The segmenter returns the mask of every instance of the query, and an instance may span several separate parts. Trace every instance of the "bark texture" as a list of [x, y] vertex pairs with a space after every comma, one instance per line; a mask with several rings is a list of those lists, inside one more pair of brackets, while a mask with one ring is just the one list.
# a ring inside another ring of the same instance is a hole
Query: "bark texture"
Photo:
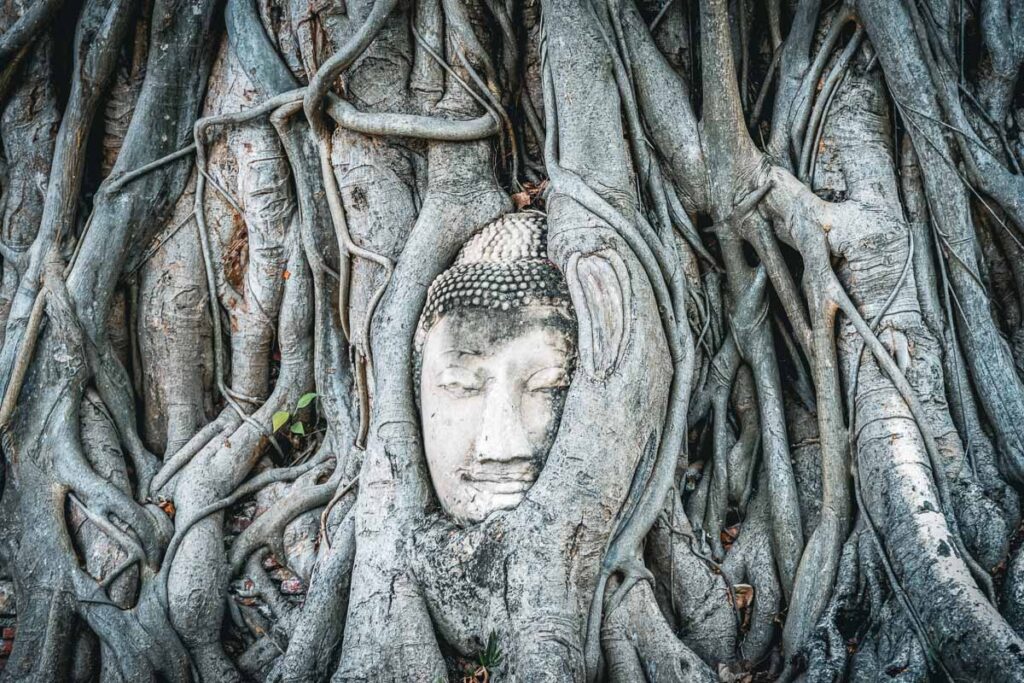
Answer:
[[[912, 0], [466, 0], [0, 0], [0, 681], [542, 681], [967, 680], [1024, 681], [1024, 551], [1019, 498], [1024, 472], [1024, 2]], [[544, 213], [548, 255], [566, 281], [576, 318], [575, 366], [546, 463], [520, 504], [468, 525], [447, 517], [434, 493], [421, 426], [415, 337], [430, 285], [483, 226], [518, 209]]]

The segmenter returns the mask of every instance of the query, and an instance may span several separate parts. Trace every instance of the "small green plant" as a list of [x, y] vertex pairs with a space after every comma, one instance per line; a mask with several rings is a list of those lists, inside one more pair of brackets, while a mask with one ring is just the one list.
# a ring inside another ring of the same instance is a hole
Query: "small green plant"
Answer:
[[490, 670], [497, 667], [500, 663], [502, 658], [502, 653], [498, 645], [498, 638], [496, 632], [492, 631], [489, 636], [486, 648], [480, 655], [478, 659], [480, 666]]
[[[275, 433], [281, 429], [284, 425], [288, 424], [292, 417], [291, 411], [276, 411], [272, 416], [272, 432]], [[302, 395], [298, 400], [295, 407], [296, 411], [301, 410], [307, 407], [317, 398], [317, 392], [309, 392]], [[289, 427], [290, 432], [303, 437], [306, 433], [306, 428], [303, 422], [299, 420], [295, 420]]]
[[493, 630], [488, 638], [487, 645], [474, 662], [463, 659], [458, 660], [462, 669], [462, 683], [492, 683], [494, 671], [500, 664], [503, 656], [498, 644], [498, 636]]

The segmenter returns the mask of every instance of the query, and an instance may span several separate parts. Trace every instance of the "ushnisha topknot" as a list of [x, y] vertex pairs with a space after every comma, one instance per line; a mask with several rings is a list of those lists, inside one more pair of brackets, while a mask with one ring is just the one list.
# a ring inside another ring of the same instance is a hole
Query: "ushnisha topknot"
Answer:
[[561, 273], [547, 256], [545, 215], [534, 210], [505, 215], [485, 227], [464, 245], [453, 266], [437, 277], [429, 288], [426, 303], [420, 319], [415, 341], [417, 350], [421, 348], [427, 332], [445, 313], [457, 309], [472, 308], [506, 310], [534, 305], [564, 307], [571, 316], [572, 310], [568, 289]]

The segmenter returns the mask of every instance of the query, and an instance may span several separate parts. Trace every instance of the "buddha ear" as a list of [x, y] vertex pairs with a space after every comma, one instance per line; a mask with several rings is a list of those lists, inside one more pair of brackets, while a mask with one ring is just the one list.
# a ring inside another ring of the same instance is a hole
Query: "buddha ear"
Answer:
[[577, 317], [579, 356], [583, 370], [595, 379], [604, 380], [613, 373], [622, 355], [629, 336], [631, 301], [631, 288], [626, 264], [614, 249], [602, 249], [591, 253], [574, 253], [568, 260], [565, 275]]

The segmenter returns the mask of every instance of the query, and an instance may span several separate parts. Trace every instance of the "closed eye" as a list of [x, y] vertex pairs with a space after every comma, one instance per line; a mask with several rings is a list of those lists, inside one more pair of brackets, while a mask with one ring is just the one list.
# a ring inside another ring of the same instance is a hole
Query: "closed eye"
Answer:
[[568, 387], [569, 383], [569, 376], [565, 369], [561, 367], [553, 366], [536, 372], [526, 381], [526, 389], [530, 392], [536, 392], [551, 391]]
[[441, 388], [454, 397], [460, 398], [477, 395], [483, 390], [485, 383], [482, 377], [471, 371], [460, 367], [450, 367], [442, 371], [438, 376], [437, 386]]

